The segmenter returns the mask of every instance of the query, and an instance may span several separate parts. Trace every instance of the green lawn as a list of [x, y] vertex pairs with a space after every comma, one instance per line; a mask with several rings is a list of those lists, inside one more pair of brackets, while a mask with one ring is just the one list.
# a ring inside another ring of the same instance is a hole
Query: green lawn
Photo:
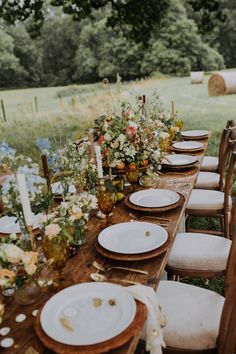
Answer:
[[[0, 99], [4, 101], [7, 123], [3, 122], [2, 113], [0, 109], [0, 141], [5, 139], [20, 151], [31, 156], [35, 156], [39, 153], [35, 147], [35, 140], [40, 137], [59, 135], [60, 126], [66, 124], [73, 139], [81, 135], [86, 128], [92, 124], [97, 115], [104, 113], [109, 105], [113, 104], [109, 91], [115, 92], [114, 84], [110, 88], [106, 85], [100, 84], [78, 85], [63, 87], [41, 88], [16, 90], [0, 91]], [[226, 120], [235, 118], [235, 96], [231, 95], [219, 97], [209, 97], [207, 90], [208, 77], [206, 76], [202, 85], [190, 85], [190, 78], [178, 78], [150, 79], [126, 83], [121, 87], [121, 98], [133, 102], [135, 97], [139, 94], [146, 94], [149, 98], [154, 92], [158, 93], [166, 108], [171, 109], [171, 100], [175, 102], [177, 110], [184, 121], [186, 128], [195, 128], [210, 129], [214, 132], [209, 147], [209, 153], [217, 153], [220, 134], [222, 129], [225, 125]], [[37, 96], [39, 112], [35, 111], [34, 98]]]

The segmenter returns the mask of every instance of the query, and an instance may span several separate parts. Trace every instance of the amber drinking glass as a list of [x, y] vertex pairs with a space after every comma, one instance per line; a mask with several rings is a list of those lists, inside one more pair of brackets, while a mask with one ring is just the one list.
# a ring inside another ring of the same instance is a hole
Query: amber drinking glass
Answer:
[[63, 272], [63, 268], [64, 268], [69, 257], [69, 245], [66, 239], [62, 235], [58, 235], [53, 237], [51, 237], [44, 235], [43, 238], [43, 248], [44, 254], [46, 258], [52, 266], [52, 267], [58, 271], [58, 283], [53, 284], [57, 287], [65, 287], [69, 285], [67, 280], [65, 280]]

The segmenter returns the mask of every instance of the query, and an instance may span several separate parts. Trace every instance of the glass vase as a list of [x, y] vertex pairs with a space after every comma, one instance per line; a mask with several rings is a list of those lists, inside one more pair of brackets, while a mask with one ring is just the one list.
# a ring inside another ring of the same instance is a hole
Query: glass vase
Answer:
[[46, 258], [52, 266], [54, 269], [58, 271], [58, 282], [53, 284], [57, 287], [64, 287], [68, 286], [65, 281], [63, 271], [63, 269], [69, 257], [69, 244], [66, 238], [61, 234], [52, 237], [44, 234], [42, 243], [44, 254]]
[[79, 220], [77, 221], [75, 221], [73, 227], [73, 231], [72, 235], [73, 239], [72, 244], [76, 246], [80, 246], [84, 245], [86, 241], [85, 234], [85, 228], [84, 223], [83, 223]]
[[24, 222], [23, 220], [19, 219], [19, 223], [21, 232], [20, 240], [21, 244], [21, 248], [25, 251], [35, 251], [36, 249], [36, 244], [34, 235], [31, 227], [27, 227]]
[[26, 280], [22, 286], [17, 288], [14, 293], [14, 297], [16, 302], [21, 305], [28, 305], [32, 304], [38, 300], [41, 294], [41, 289], [36, 279], [32, 278], [31, 278], [27, 280]]

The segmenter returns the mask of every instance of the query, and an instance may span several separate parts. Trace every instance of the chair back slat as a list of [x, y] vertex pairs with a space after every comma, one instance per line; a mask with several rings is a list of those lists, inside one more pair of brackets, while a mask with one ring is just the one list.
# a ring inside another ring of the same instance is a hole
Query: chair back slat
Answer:
[[50, 176], [48, 164], [47, 157], [45, 154], [42, 154], [41, 157], [43, 169], [44, 176], [47, 182], [48, 189], [50, 189]]
[[235, 327], [236, 319], [236, 199], [233, 205], [232, 212], [231, 227], [232, 239], [232, 243], [228, 259], [225, 282], [225, 301], [222, 313], [218, 338], [218, 354], [229, 354], [234, 352], [235, 343], [236, 337], [236, 325]]
[[[236, 159], [236, 142], [234, 143], [228, 143], [230, 151], [229, 152], [229, 157], [230, 155], [228, 169], [225, 182], [224, 191], [224, 206], [225, 210], [229, 210], [230, 208], [230, 200], [232, 189], [232, 188], [234, 181], [234, 170]], [[227, 154], [227, 152], [224, 153]]]
[[230, 149], [229, 146], [229, 141], [231, 134], [231, 133], [230, 129], [224, 128], [222, 134], [220, 143], [219, 156], [219, 162], [218, 171], [220, 175], [219, 188], [220, 192], [224, 190], [225, 178], [225, 173], [227, 164], [229, 160]]

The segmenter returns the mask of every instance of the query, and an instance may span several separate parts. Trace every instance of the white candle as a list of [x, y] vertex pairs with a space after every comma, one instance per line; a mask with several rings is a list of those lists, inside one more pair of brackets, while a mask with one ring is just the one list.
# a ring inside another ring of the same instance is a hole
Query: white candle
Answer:
[[95, 145], [95, 150], [97, 165], [98, 176], [99, 178], [103, 178], [103, 170], [102, 163], [101, 148], [99, 145]]
[[32, 226], [33, 222], [33, 217], [31, 209], [29, 197], [26, 182], [25, 175], [23, 174], [17, 173], [16, 175], [18, 186], [18, 188], [20, 196], [20, 200], [22, 205], [24, 217], [25, 221], [27, 226]]

